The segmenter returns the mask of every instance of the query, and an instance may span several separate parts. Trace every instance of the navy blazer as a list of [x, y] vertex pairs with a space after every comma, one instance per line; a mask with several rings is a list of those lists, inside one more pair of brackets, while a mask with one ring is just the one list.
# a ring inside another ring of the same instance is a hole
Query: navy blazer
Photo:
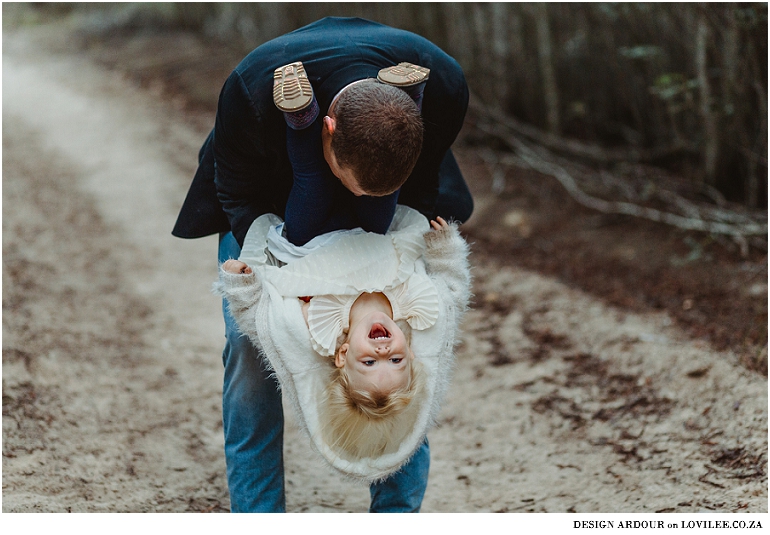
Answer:
[[425, 130], [422, 150], [414, 170], [401, 189], [399, 203], [413, 207], [428, 217], [433, 217], [439, 193], [439, 167], [447, 168], [445, 158], [463, 123], [468, 103], [468, 89], [462, 69], [456, 61], [428, 40], [413, 33], [359, 18], [328, 17], [262, 44], [244, 58], [227, 79], [220, 94], [214, 128], [199, 152], [199, 166], [172, 233], [181, 238], [194, 238], [231, 230], [240, 245], [250, 225], [256, 217], [268, 212], [283, 216], [293, 179], [286, 147], [286, 125], [282, 114], [273, 103], [273, 73], [276, 68], [294, 61], [302, 61], [324, 114], [336, 93], [353, 81], [376, 77], [380, 69], [406, 61], [432, 69], [425, 88], [422, 112]]

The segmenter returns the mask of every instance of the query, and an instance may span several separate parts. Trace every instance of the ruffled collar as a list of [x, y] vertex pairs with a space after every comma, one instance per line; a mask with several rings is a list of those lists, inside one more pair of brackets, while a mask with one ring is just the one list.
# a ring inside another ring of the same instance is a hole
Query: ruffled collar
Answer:
[[[414, 330], [424, 330], [435, 324], [439, 311], [438, 295], [434, 283], [423, 273], [414, 273], [407, 282], [387, 287], [381, 290], [390, 302], [394, 321], [406, 320]], [[349, 328], [350, 308], [363, 291], [353, 295], [321, 295], [313, 297], [310, 301], [308, 309], [308, 325], [313, 349], [323, 356], [333, 356], [341, 337]]]
[[338, 238], [307, 255], [284, 265], [271, 265], [270, 259], [273, 255], [266, 255], [269, 228], [281, 223], [280, 218], [271, 214], [261, 216], [252, 225], [246, 236], [240, 260], [263, 272], [265, 278], [271, 281], [280, 294], [286, 297], [333, 294], [358, 296], [363, 292], [380, 291], [384, 288], [405, 282], [414, 272], [416, 260], [422, 256], [426, 248], [424, 233], [430, 229], [427, 219], [418, 212], [405, 206], [398, 205], [393, 221], [387, 234], [383, 235], [353, 231], [342, 231]]

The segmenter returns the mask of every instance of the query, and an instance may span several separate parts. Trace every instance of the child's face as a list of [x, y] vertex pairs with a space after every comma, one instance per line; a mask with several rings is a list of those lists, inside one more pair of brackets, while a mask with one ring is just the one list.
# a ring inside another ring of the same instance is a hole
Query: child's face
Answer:
[[350, 326], [348, 340], [340, 347], [335, 360], [336, 367], [344, 367], [353, 388], [369, 391], [390, 392], [407, 385], [409, 377], [409, 361], [414, 358], [402, 331], [388, 315], [381, 312], [371, 312]]

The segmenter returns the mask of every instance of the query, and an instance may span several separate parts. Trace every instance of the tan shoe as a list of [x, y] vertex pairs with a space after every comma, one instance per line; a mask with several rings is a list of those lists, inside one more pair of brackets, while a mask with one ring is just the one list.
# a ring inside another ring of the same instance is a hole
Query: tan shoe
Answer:
[[274, 86], [273, 95], [275, 104], [281, 111], [288, 112], [295, 112], [301, 110], [310, 105], [313, 100], [313, 90], [306, 73], [302, 62], [294, 62], [279, 68], [274, 71]]
[[377, 77], [380, 82], [390, 85], [403, 88], [419, 84], [427, 81], [429, 77], [430, 69], [406, 62], [402, 62], [395, 66], [384, 68], [380, 70]]

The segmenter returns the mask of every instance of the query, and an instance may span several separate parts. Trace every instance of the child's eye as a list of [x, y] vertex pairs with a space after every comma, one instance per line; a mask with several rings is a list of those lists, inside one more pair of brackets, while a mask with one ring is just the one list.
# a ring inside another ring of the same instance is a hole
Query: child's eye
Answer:
[[403, 359], [401, 358], [392, 358], [390, 359], [392, 363], [396, 364], [400, 363]]
[[376, 362], [373, 360], [366, 360], [362, 363], [366, 366], [371, 366]]

